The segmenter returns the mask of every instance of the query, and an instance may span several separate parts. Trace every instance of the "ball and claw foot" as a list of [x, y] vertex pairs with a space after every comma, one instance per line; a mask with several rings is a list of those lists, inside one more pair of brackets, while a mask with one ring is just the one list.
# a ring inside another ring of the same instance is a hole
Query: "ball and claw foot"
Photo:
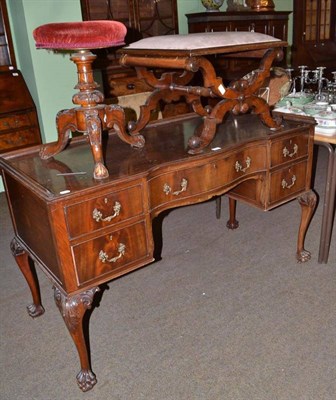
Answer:
[[45, 145], [41, 145], [40, 152], [39, 150], [39, 155], [41, 159], [47, 159], [48, 157], [47, 150], [47, 146]]
[[137, 135], [133, 135], [132, 138], [135, 138], [134, 143], [131, 144], [132, 147], [140, 148], [140, 149], [144, 147], [145, 143], [145, 139], [142, 135], [138, 134]]
[[41, 316], [45, 311], [42, 305], [31, 304], [27, 306], [27, 310], [30, 317], [35, 318]]
[[236, 220], [235, 219], [232, 223], [229, 219], [226, 224], [226, 227], [231, 230], [237, 229], [239, 226], [239, 222]]
[[93, 173], [94, 179], [104, 179], [108, 177], [109, 175], [107, 168], [105, 167], [103, 163], [97, 162], [94, 168], [94, 175]]
[[79, 388], [84, 392], [91, 390], [93, 387], [97, 382], [97, 380], [95, 374], [90, 370], [81, 370], [77, 375], [77, 377], [76, 377]]
[[298, 263], [303, 263], [309, 261], [311, 258], [311, 254], [310, 252], [306, 250], [302, 250], [301, 252], [297, 253], [296, 258]]
[[202, 151], [201, 146], [201, 139], [196, 135], [195, 135], [191, 137], [190, 138], [188, 142], [189, 149], [188, 152], [190, 154], [196, 154]]

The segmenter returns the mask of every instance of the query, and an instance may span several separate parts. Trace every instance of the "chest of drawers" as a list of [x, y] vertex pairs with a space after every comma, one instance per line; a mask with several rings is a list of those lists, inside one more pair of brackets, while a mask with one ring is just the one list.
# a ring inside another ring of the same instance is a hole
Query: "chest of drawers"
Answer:
[[308, 254], [304, 249], [304, 237], [317, 200], [310, 189], [313, 143], [314, 120], [285, 116], [280, 130], [273, 131], [262, 124], [255, 114], [228, 118], [218, 129], [213, 142], [201, 154], [191, 155], [187, 152], [189, 140], [201, 122], [201, 118], [194, 115], [157, 121], [148, 125], [143, 132], [147, 142], [143, 149], [135, 149], [123, 142], [112, 132], [107, 139], [106, 162], [110, 176], [102, 182], [92, 179], [92, 155], [83, 137], [74, 139], [68, 148], [51, 159], [43, 160], [38, 156], [39, 146], [7, 154], [0, 158], [0, 164], [16, 235], [11, 244], [12, 252], [31, 289], [33, 302], [27, 309], [32, 318], [44, 313], [37, 285], [28, 258], [32, 258], [53, 281], [55, 300], [77, 348], [81, 362], [81, 369], [77, 377], [80, 388], [85, 391], [92, 388], [97, 381], [90, 367], [88, 350], [84, 337], [82, 319], [100, 285], [153, 261], [154, 243], [152, 220], [161, 212], [170, 208], [202, 202], [225, 193], [266, 210], [298, 197], [302, 210], [297, 249], [297, 257], [303, 261]]

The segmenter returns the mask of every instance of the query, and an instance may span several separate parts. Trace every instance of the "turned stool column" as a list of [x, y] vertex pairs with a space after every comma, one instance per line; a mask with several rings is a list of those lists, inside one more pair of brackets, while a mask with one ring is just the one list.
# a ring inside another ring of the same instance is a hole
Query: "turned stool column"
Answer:
[[33, 33], [37, 48], [74, 51], [70, 59], [77, 65], [78, 82], [75, 88], [80, 91], [73, 96], [72, 100], [78, 107], [58, 112], [56, 119], [58, 138], [57, 142], [43, 145], [40, 152], [41, 158], [47, 159], [61, 152], [67, 145], [71, 132], [79, 131], [87, 134], [89, 139], [94, 160], [94, 167], [93, 178], [98, 179], [108, 178], [109, 174], [104, 162], [102, 148], [102, 131], [113, 128], [122, 140], [136, 147], [144, 147], [144, 138], [138, 134], [129, 135], [126, 131], [126, 125], [124, 111], [119, 105], [103, 105], [104, 95], [97, 89], [98, 85], [93, 78], [92, 64], [96, 57], [89, 49], [96, 49], [123, 45], [126, 32], [126, 27], [118, 21], [85, 21], [84, 22], [52, 23], [43, 25], [35, 29]]

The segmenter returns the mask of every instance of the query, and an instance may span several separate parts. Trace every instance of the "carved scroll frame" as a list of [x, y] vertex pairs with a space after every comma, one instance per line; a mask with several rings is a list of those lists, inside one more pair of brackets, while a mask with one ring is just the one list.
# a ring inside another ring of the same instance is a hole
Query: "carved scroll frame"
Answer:
[[[142, 55], [129, 53], [123, 54], [120, 60], [122, 65], [135, 67], [138, 76], [154, 89], [148, 98], [145, 104], [140, 107], [140, 114], [138, 120], [130, 122], [128, 128], [133, 135], [139, 133], [149, 122], [151, 111], [155, 109], [159, 101], [172, 102], [184, 96], [187, 103], [191, 105], [195, 113], [203, 117], [203, 123], [189, 140], [189, 154], [196, 154], [202, 152], [211, 142], [215, 136], [217, 124], [221, 123], [228, 112], [236, 114], [245, 113], [252, 109], [270, 129], [279, 129], [279, 122], [272, 118], [269, 106], [265, 100], [258, 97], [257, 93], [263, 83], [270, 75], [271, 66], [275, 60], [280, 61], [283, 56], [283, 50], [279, 47], [260, 50], [243, 51], [226, 55], [230, 57], [246, 57], [250, 56], [262, 58], [260, 64], [250, 80], [242, 79], [231, 82], [226, 88], [221, 77], [217, 76], [214, 67], [210, 61], [202, 55], [191, 55], [174, 57], [169, 55], [165, 56]], [[219, 101], [213, 109], [202, 106], [201, 97], [219, 98]], [[189, 84], [196, 71], [201, 71], [204, 86], [193, 86]], [[159, 79], [150, 68], [158, 68], [182, 70], [182, 74], [176, 71], [164, 72]]]

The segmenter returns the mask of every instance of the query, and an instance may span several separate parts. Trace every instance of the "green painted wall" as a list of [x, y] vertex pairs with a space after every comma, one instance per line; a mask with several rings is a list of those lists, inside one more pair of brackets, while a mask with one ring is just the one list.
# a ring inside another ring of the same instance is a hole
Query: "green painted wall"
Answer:
[[[55, 118], [58, 111], [64, 109], [73, 107], [72, 96], [75, 92], [74, 87], [77, 80], [75, 65], [69, 59], [69, 55], [45, 50], [36, 50], [32, 33], [34, 29], [40, 25], [52, 22], [65, 22], [81, 20], [80, 0], [7, 0], [8, 9], [18, 67], [23, 75], [37, 107], [43, 142], [55, 141], [57, 137]], [[179, 29], [181, 33], [187, 33], [187, 21], [184, 14], [205, 11], [200, 0], [178, 0]], [[276, 10], [293, 10], [293, 0], [275, 0]], [[290, 20], [289, 32], [290, 32], [289, 40], [291, 44], [292, 32], [292, 25]], [[220, 9], [226, 11], [226, 1]], [[4, 189], [0, 181], [0, 190]]]

